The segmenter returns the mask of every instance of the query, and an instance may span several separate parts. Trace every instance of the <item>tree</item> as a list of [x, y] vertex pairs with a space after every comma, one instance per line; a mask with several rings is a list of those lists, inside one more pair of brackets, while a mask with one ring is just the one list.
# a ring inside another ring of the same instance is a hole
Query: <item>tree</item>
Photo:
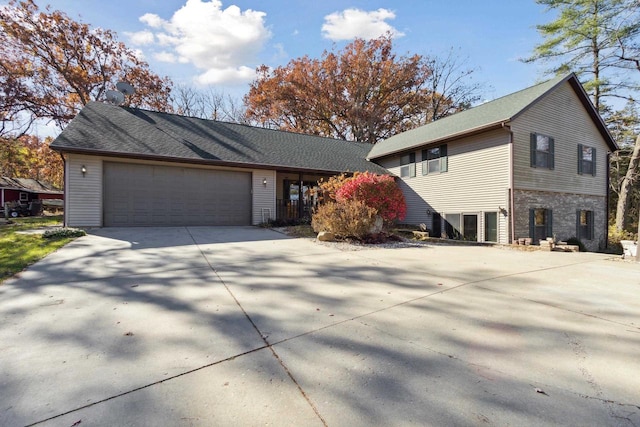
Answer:
[[162, 78], [153, 73], [145, 62], [116, 38], [116, 34], [109, 30], [94, 28], [70, 18], [61, 11], [40, 10], [33, 0], [16, 1], [11, 0], [8, 5], [0, 8], [0, 114], [2, 121], [0, 135], [14, 134], [14, 136], [26, 133], [35, 119], [49, 119], [62, 126], [69, 122], [85, 104], [92, 100], [104, 99], [106, 91], [114, 88], [117, 81], [124, 80], [136, 87], [136, 93], [126, 98], [125, 105], [142, 107], [162, 111], [171, 111], [169, 100], [172, 82], [167, 78]]
[[[247, 108], [247, 118], [268, 127], [341, 139], [372, 143], [457, 111], [480, 98], [476, 95], [477, 85], [465, 85], [464, 78], [454, 78], [461, 70], [454, 61], [435, 61], [419, 55], [397, 56], [393, 51], [391, 35], [387, 35], [370, 41], [357, 39], [338, 52], [325, 51], [320, 59], [312, 59], [307, 56], [290, 61], [287, 65], [272, 69], [264, 65], [258, 68], [258, 78], [251, 84], [249, 93], [244, 97]], [[474, 70], [463, 71], [465, 77]], [[443, 70], [433, 70], [437, 66], [443, 66]], [[443, 88], [451, 92], [436, 92]], [[454, 91], [457, 96], [449, 97]]]
[[[605, 104], [604, 98], [621, 98], [631, 102], [636, 102], [639, 88], [638, 77], [633, 71], [640, 71], [640, 60], [638, 38], [640, 31], [640, 3], [636, 0], [536, 0], [538, 4], [546, 5], [548, 9], [559, 12], [557, 18], [551, 22], [537, 27], [544, 41], [536, 47], [534, 53], [526, 62], [541, 61], [551, 64], [550, 73], [573, 71], [578, 74], [598, 111], [610, 117], [620, 116], [620, 112], [611, 113], [611, 107]], [[628, 168], [615, 188], [617, 198], [615, 226], [618, 231], [622, 231], [626, 219], [629, 196], [640, 162], [640, 136], [631, 151]], [[614, 156], [613, 167], [621, 165], [620, 156]], [[609, 121], [610, 129], [616, 134], [615, 123]]]
[[631, 19], [629, 13], [638, 8], [636, 0], [535, 0], [539, 4], [547, 6], [547, 10], [552, 10], [558, 13], [557, 18], [549, 23], [536, 26], [544, 41], [536, 46], [533, 55], [524, 62], [541, 61], [550, 65], [547, 72], [552, 74], [565, 73], [571, 71], [576, 72], [599, 112], [604, 110], [603, 97], [622, 97], [630, 100], [631, 94], [624, 92], [628, 87], [616, 72], [619, 71], [620, 60], [619, 55], [619, 41], [635, 33], [640, 24]]
[[240, 103], [230, 95], [213, 89], [198, 90], [193, 87], [184, 85], [180, 85], [173, 89], [173, 96], [172, 94], [174, 108], [177, 113], [182, 115], [206, 119], [241, 123], [246, 123], [245, 110]]
[[638, 107], [634, 102], [629, 102], [624, 109], [616, 112], [607, 117], [607, 121], [612, 134], [618, 143], [621, 149], [611, 156], [610, 169], [611, 206], [616, 208], [614, 225], [617, 232], [622, 232], [626, 227], [629, 217], [634, 214], [630, 208], [630, 203], [640, 199], [640, 188], [634, 184], [638, 182], [638, 164], [640, 160], [640, 116], [638, 112]]
[[7, 176], [17, 178], [31, 178], [41, 180], [49, 183], [59, 188], [63, 188], [63, 161], [59, 154], [50, 149], [49, 144], [53, 141], [50, 137], [43, 140], [35, 136], [29, 135], [24, 135], [17, 138], [4, 138], [0, 139], [0, 176]]

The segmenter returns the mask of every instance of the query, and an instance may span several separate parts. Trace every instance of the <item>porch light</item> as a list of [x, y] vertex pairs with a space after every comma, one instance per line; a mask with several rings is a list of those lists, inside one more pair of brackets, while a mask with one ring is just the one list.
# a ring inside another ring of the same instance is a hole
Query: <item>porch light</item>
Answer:
[[266, 187], [267, 185], [267, 178], [263, 178], [262, 185]]
[[87, 169], [85, 165], [82, 165], [81, 168], [81, 172], [83, 176], [85, 176], [87, 171]]

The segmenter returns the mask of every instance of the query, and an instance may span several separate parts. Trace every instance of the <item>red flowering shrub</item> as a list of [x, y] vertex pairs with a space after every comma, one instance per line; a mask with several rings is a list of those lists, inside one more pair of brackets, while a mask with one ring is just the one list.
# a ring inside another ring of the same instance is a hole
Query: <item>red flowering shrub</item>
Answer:
[[396, 220], [403, 220], [406, 215], [406, 203], [402, 192], [391, 176], [377, 175], [368, 173], [357, 173], [352, 177], [347, 177], [343, 174], [320, 183], [320, 204], [312, 216], [312, 227], [316, 232], [329, 231], [340, 237], [354, 237], [362, 240], [368, 238], [375, 228], [374, 225], [378, 216], [387, 224]]
[[393, 177], [386, 175], [378, 175], [367, 172], [356, 174], [351, 178], [344, 181], [342, 185], [335, 191], [335, 199], [339, 202], [347, 200], [361, 200], [368, 206], [377, 210], [377, 212], [383, 219], [387, 223], [397, 220], [403, 220], [406, 215], [406, 204], [403, 193], [396, 183]]

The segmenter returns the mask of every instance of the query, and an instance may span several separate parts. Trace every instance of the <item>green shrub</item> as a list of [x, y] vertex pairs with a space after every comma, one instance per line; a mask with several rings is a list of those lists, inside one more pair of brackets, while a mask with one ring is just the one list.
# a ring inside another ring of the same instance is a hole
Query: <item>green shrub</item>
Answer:
[[313, 216], [312, 223], [312, 227], [315, 232], [326, 231], [343, 238], [350, 237], [361, 239], [368, 235], [375, 221], [377, 210], [366, 205], [363, 201], [357, 200], [346, 200], [341, 202], [328, 202], [319, 206]]
[[43, 233], [43, 237], [48, 239], [71, 238], [79, 237], [84, 236], [87, 234], [84, 230], [72, 228], [68, 228], [58, 228], [47, 230]]
[[567, 239], [567, 244], [570, 245], [574, 245], [579, 247], [579, 251], [582, 252], [587, 252], [586, 246], [585, 246], [581, 240], [575, 237], [569, 237], [571, 238]]
[[623, 254], [623, 248], [621, 242], [623, 240], [631, 240], [636, 241], [637, 235], [628, 231], [623, 230], [618, 232], [614, 225], [610, 225], [609, 228], [608, 243], [607, 252], [619, 255]]

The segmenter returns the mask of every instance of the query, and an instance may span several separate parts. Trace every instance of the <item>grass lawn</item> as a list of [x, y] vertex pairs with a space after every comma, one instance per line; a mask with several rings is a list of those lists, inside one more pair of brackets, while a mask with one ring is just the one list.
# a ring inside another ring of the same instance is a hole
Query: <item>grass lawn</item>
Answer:
[[18, 218], [12, 220], [13, 224], [0, 225], [0, 283], [6, 279], [23, 270], [28, 266], [43, 258], [47, 255], [75, 239], [70, 237], [62, 238], [44, 239], [41, 234], [17, 234], [16, 231], [23, 231], [37, 228], [45, 226], [62, 225], [62, 216], [52, 216], [50, 217], [40, 217]]

